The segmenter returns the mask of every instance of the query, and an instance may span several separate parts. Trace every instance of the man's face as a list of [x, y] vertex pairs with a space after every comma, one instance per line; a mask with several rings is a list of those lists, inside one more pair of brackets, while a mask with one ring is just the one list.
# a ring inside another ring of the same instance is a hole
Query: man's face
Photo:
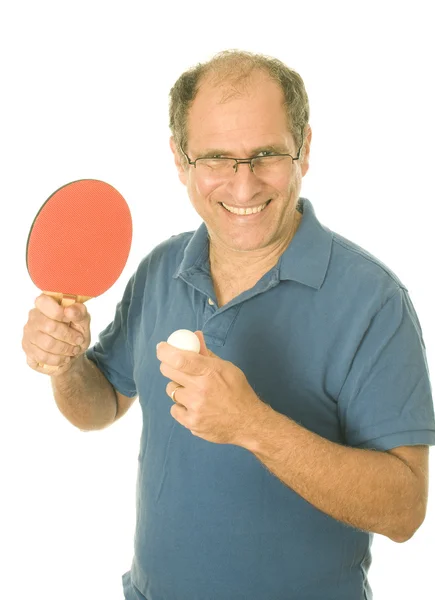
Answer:
[[[186, 186], [193, 206], [206, 224], [212, 244], [217, 248], [226, 251], [265, 253], [263, 249], [272, 250], [289, 240], [302, 179], [308, 169], [309, 143], [312, 134], [309, 130], [304, 162], [285, 159], [279, 168], [269, 172], [251, 171], [248, 164], [240, 164], [236, 174], [232, 168], [228, 178], [223, 180], [192, 166], [183, 167], [175, 150], [175, 144], [171, 138], [171, 147], [174, 152], [180, 179]], [[188, 146], [184, 149], [191, 159], [213, 155], [243, 158], [267, 155], [274, 147], [276, 152], [288, 153], [296, 158], [298, 149], [288, 128], [286, 114], [282, 105], [283, 95], [280, 87], [263, 73], [254, 73], [244, 93], [221, 103], [223, 89], [214, 87], [207, 83], [202, 85], [192, 105], [188, 118]], [[243, 208], [260, 206], [270, 200], [269, 205], [258, 214], [247, 216], [234, 215], [222, 206], [222, 202], [231, 207]]]

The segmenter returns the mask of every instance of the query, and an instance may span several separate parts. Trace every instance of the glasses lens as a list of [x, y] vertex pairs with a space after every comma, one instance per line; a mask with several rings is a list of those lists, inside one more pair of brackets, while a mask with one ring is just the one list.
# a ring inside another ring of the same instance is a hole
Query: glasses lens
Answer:
[[233, 159], [217, 158], [202, 158], [196, 160], [196, 165], [199, 173], [204, 177], [216, 179], [221, 179], [231, 177], [234, 173], [234, 167], [236, 163]]
[[[196, 160], [196, 167], [199, 175], [205, 179], [218, 180], [224, 180], [233, 177], [236, 171], [237, 160], [229, 158], [201, 158]], [[266, 176], [277, 175], [289, 169], [291, 159], [292, 160], [290, 156], [269, 156], [252, 158], [253, 171], [258, 176]]]
[[291, 156], [272, 156], [258, 157], [252, 160], [254, 172], [258, 175], [265, 174], [270, 174], [282, 172], [282, 171], [287, 169], [291, 160]]

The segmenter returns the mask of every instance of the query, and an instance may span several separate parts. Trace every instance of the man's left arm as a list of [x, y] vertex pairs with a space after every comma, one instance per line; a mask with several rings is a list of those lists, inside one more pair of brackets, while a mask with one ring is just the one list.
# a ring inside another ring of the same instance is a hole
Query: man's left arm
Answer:
[[308, 430], [284, 415], [275, 411], [269, 405], [264, 405], [263, 418], [256, 420], [252, 430], [245, 434], [239, 445], [250, 451], [281, 481], [318, 509], [338, 520], [359, 529], [382, 534], [397, 542], [403, 542], [409, 540], [423, 522], [425, 517], [428, 497], [428, 446], [419, 445], [398, 447], [385, 452], [376, 450], [355, 448], [334, 443]]

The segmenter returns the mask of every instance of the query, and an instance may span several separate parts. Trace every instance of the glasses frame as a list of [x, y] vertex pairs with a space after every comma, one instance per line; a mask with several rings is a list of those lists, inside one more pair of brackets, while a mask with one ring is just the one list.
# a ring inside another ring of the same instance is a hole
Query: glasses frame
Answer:
[[[213, 159], [216, 160], [230, 160], [235, 161], [233, 167], [236, 175], [238, 171], [238, 164], [249, 164], [251, 172], [254, 173], [252, 161], [258, 158], [267, 158], [255, 156], [250, 158], [220, 157]], [[292, 165], [294, 161], [301, 159], [300, 158], [300, 153], [304, 142], [303, 138], [301, 144], [298, 150], [297, 156], [295, 157], [288, 153], [280, 153], [272, 154], [269, 156], [287, 156], [292, 158]], [[210, 158], [212, 157], [199, 157], [193, 161], [189, 157], [181, 146], [180, 147], [181, 150], [188, 162], [188, 164], [194, 166], [196, 169], [196, 163], [198, 160]]]

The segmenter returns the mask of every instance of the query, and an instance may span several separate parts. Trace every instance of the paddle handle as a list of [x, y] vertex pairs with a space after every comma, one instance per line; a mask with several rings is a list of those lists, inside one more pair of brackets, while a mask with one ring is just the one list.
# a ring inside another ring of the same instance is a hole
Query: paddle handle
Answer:
[[77, 295], [65, 294], [54, 292], [43, 291], [43, 294], [47, 295], [55, 299], [61, 306], [66, 307], [71, 305], [77, 302], [82, 303], [86, 302], [88, 300], [92, 297]]
[[[91, 298], [86, 296], [64, 294], [60, 293], [43, 291], [43, 294], [47, 295], [53, 298], [63, 307], [67, 307], [77, 302], [83, 303]], [[59, 367], [55, 366], [38, 363], [38, 366], [43, 368], [46, 372], [50, 374], [56, 372]]]

